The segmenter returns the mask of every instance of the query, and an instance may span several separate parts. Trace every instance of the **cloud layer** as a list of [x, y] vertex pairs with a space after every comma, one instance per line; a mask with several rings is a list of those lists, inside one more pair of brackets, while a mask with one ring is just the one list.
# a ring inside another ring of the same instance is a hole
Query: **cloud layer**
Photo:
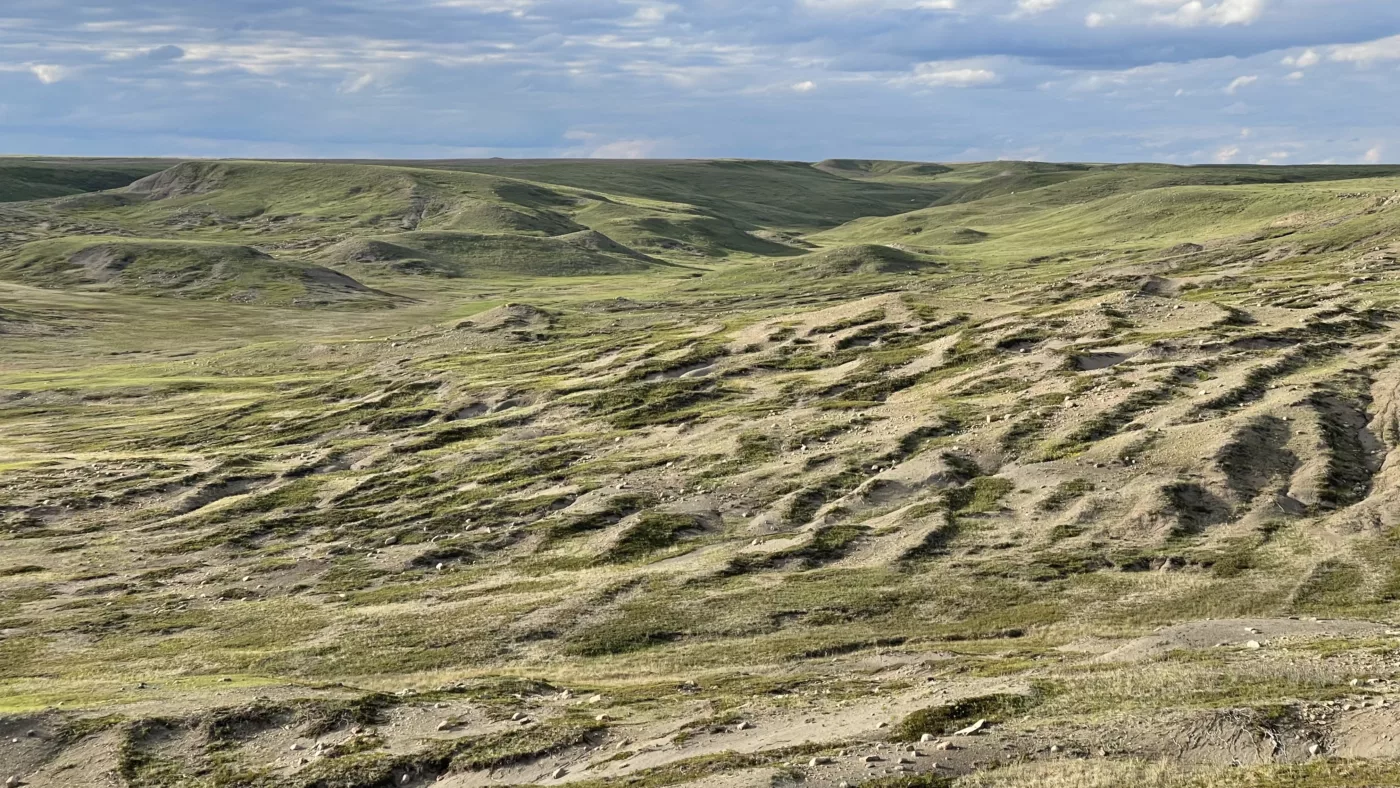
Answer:
[[834, 156], [943, 160], [996, 159], [1309, 162], [1383, 160], [1400, 121], [1400, 4], [1358, 0], [628, 0], [317, 0], [313, 2], [140, 0], [98, 6], [85, 0], [10, 0], [0, 12], [0, 153], [220, 156], [737, 156], [812, 160]]

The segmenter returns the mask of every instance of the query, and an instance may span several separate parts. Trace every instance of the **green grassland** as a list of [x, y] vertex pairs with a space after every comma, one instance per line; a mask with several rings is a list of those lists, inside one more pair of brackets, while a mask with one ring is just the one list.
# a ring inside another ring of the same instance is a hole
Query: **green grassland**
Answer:
[[[38, 198], [0, 204], [0, 766], [34, 785], [365, 786], [413, 784], [754, 785], [1375, 785], [1400, 773], [1380, 731], [1391, 732], [1400, 574], [1400, 481], [1390, 463], [1400, 436], [1400, 168], [710, 161], [134, 162], [5, 160], [0, 192]], [[66, 172], [61, 191], [31, 191], [29, 168]]]

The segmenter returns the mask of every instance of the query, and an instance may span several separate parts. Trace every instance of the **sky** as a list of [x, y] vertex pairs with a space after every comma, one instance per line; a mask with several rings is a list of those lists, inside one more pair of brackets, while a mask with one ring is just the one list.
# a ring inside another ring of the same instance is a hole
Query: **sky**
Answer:
[[279, 0], [3, 0], [0, 4], [0, 154], [219, 157], [456, 158], [479, 157], [738, 157], [813, 161], [835, 157], [936, 161], [1015, 159], [1195, 163], [1400, 162], [1400, 0]]

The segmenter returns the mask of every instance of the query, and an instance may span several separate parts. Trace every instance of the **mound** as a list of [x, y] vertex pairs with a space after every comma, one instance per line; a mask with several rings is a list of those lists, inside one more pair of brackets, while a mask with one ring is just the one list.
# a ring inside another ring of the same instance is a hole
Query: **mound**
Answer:
[[251, 247], [227, 244], [85, 237], [72, 237], [27, 244], [7, 258], [0, 259], [0, 272], [5, 278], [45, 287], [95, 287], [122, 293], [255, 303], [305, 306], [345, 303], [389, 305], [395, 298], [370, 288], [344, 274], [322, 266], [276, 259]]
[[531, 234], [552, 236], [581, 231], [587, 229], [563, 216], [550, 210], [529, 210], [518, 207], [474, 202], [461, 205], [448, 215], [439, 218], [432, 222], [433, 226], [448, 230], [464, 230], [487, 233]]
[[553, 324], [553, 316], [546, 311], [528, 304], [509, 303], [486, 311], [458, 323], [455, 328], [490, 332], [502, 330], [545, 330]]
[[953, 168], [944, 165], [929, 163], [875, 160], [837, 159], [828, 159], [812, 165], [817, 169], [834, 174], [850, 177], [877, 176], [893, 176], [928, 177], [953, 172]]
[[352, 238], [334, 245], [322, 253], [323, 259], [332, 265], [362, 265], [375, 268], [386, 268], [397, 273], [437, 276], [453, 278], [463, 275], [460, 267], [437, 259], [432, 259], [423, 251], [380, 239], [366, 238]]
[[229, 164], [213, 162], [187, 162], [137, 180], [125, 188], [126, 193], [140, 196], [150, 200], [159, 200], [210, 193], [222, 187], [232, 168]]
[[822, 275], [913, 273], [935, 267], [937, 263], [915, 253], [889, 246], [877, 244], [863, 244], [836, 248], [797, 257], [779, 264], [785, 268]]
[[374, 239], [351, 239], [327, 250], [325, 259], [334, 263], [386, 266], [400, 272], [452, 277], [473, 276], [571, 276], [630, 273], [644, 270], [659, 262], [594, 231], [584, 231], [556, 237], [541, 237], [517, 235], [492, 235], [456, 232], [414, 232]]

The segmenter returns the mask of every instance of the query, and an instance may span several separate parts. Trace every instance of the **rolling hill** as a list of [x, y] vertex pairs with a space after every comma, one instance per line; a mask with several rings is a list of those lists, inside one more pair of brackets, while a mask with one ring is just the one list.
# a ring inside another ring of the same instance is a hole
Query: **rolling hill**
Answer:
[[31, 784], [222, 788], [534, 785], [738, 788], [749, 785], [987, 788], [1114, 785], [1351, 788], [1399, 783], [1396, 644], [1400, 610], [1400, 168], [882, 162], [839, 158], [823, 162], [667, 161], [181, 162], [109, 188], [0, 204], [0, 776]]

